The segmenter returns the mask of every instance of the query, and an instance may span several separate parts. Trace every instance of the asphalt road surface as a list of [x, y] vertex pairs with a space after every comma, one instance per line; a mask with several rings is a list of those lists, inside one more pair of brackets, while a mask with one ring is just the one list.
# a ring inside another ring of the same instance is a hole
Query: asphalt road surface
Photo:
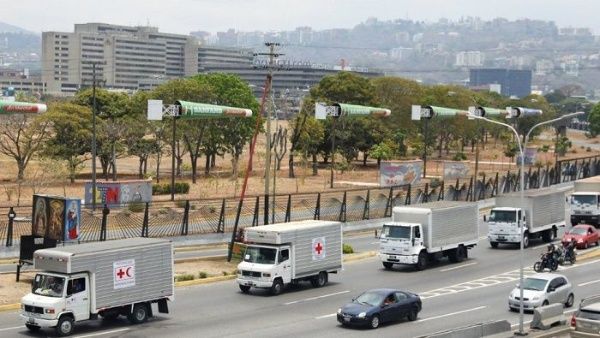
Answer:
[[[514, 324], [518, 324], [518, 313], [509, 312], [507, 304], [508, 294], [518, 281], [519, 251], [516, 246], [504, 246], [498, 249], [491, 249], [485, 237], [485, 224], [480, 224], [481, 238], [479, 245], [469, 252], [469, 260], [454, 265], [444, 260], [436, 263], [427, 270], [418, 272], [410, 267], [396, 267], [391, 271], [386, 271], [376, 257], [346, 264], [342, 273], [330, 276], [330, 283], [322, 288], [313, 288], [307, 283], [295, 288], [288, 288], [281, 296], [271, 296], [266, 292], [259, 290], [247, 295], [240, 292], [235, 281], [230, 281], [176, 289], [176, 301], [170, 304], [171, 314], [158, 316], [143, 325], [132, 326], [124, 319], [111, 323], [96, 321], [81, 323], [76, 327], [75, 337], [279, 337], [283, 336], [304, 337], [413, 337], [461, 326], [498, 319], [507, 319]], [[403, 321], [383, 326], [376, 330], [346, 328], [338, 325], [335, 316], [337, 309], [364, 290], [379, 287], [392, 287], [416, 292], [423, 297], [423, 309], [416, 322]], [[600, 276], [597, 272], [600, 265], [600, 258], [559, 268], [559, 273], [565, 274], [573, 284], [577, 305], [580, 299], [597, 293], [600, 285]], [[0, 314], [0, 337], [40, 337], [54, 334], [51, 330], [36, 334], [29, 333], [21, 323], [16, 312]], [[532, 274], [531, 266], [545, 248], [541, 242], [532, 242], [533, 246], [525, 250], [525, 275]], [[375, 250], [378, 244], [372, 236], [349, 238], [348, 242], [367, 250]], [[532, 314], [525, 314], [525, 322], [531, 321]]]

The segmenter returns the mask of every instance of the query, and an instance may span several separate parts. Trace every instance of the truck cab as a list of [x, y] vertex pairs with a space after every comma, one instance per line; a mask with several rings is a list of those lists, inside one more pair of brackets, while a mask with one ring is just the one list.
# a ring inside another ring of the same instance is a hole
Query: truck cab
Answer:
[[571, 224], [574, 225], [581, 223], [591, 224], [597, 227], [600, 222], [600, 192], [574, 192], [570, 198], [571, 214], [570, 216]]
[[252, 244], [247, 246], [242, 261], [238, 266], [238, 282], [242, 291], [247, 292], [251, 287], [266, 288], [271, 288], [274, 284], [275, 279], [281, 279], [283, 283], [290, 283], [293, 275], [292, 271], [293, 267], [290, 261], [291, 253], [291, 249], [290, 245], [256, 245]]
[[[26, 325], [29, 329], [37, 330], [41, 327], [49, 327], [62, 326], [61, 331], [68, 332], [72, 330], [73, 321], [78, 321], [90, 319], [90, 302], [89, 277], [87, 273], [67, 274], [46, 272], [36, 274], [33, 281], [31, 293], [23, 297], [21, 306], [22, 312], [21, 316], [24, 320]], [[73, 320], [61, 320], [68, 317]]]
[[488, 238], [492, 247], [496, 248], [499, 243], [520, 243], [522, 235], [520, 231], [520, 225], [518, 221], [520, 218], [523, 223], [523, 230], [526, 230], [527, 226], [525, 218], [521, 216], [522, 211], [520, 208], [504, 207], [496, 207], [491, 210], [488, 219], [487, 217], [488, 229]]
[[418, 260], [419, 254], [424, 248], [422, 234], [423, 233], [421, 224], [415, 223], [391, 222], [383, 225], [380, 236], [380, 257], [385, 268], [391, 268], [393, 264], [417, 264]]

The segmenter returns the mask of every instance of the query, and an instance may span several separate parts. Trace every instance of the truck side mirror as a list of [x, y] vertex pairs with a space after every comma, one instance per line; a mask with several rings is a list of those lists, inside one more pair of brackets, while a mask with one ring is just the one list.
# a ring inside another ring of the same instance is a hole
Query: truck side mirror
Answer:
[[415, 239], [413, 236], [412, 241], [412, 246], [416, 245], [415, 244]]

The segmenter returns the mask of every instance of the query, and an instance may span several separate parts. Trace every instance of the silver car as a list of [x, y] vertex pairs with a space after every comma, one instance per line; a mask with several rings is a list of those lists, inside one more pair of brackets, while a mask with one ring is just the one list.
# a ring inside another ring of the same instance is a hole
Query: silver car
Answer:
[[571, 317], [571, 337], [579, 338], [600, 337], [600, 295], [587, 298], [581, 301], [578, 311]]
[[[524, 278], [523, 283], [523, 301], [525, 310], [532, 310], [537, 307], [558, 303], [562, 303], [567, 307], [571, 307], [574, 302], [574, 297], [572, 285], [565, 276], [559, 274], [547, 273], [539, 273], [534, 275]], [[520, 306], [520, 290], [518, 284], [510, 293], [508, 301], [509, 309], [518, 311]]]

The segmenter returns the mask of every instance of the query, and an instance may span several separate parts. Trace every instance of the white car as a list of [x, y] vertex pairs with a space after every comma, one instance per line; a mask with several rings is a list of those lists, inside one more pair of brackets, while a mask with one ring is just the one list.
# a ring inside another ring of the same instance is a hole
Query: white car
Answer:
[[[558, 303], [564, 304], [566, 308], [573, 306], [574, 301], [574, 297], [572, 285], [565, 276], [559, 274], [547, 273], [539, 273], [523, 279], [523, 301], [525, 310], [532, 310], [537, 307]], [[508, 301], [509, 309], [518, 311], [520, 307], [520, 289], [518, 284], [510, 293]]]

